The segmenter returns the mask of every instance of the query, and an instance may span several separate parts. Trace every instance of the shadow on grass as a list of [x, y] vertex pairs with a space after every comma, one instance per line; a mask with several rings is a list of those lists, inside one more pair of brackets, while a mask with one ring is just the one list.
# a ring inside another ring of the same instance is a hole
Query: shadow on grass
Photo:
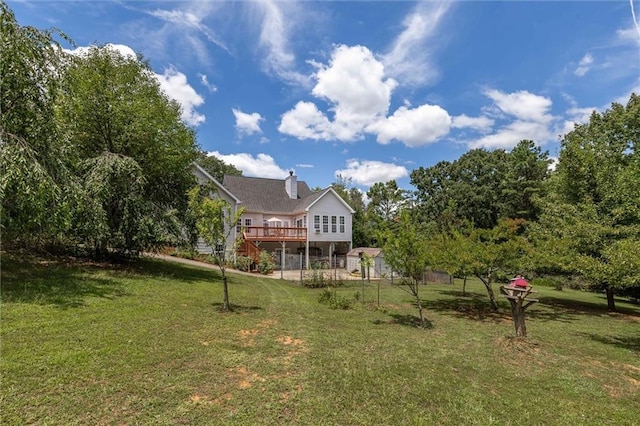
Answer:
[[252, 312], [264, 310], [264, 308], [257, 306], [247, 306], [231, 304], [231, 309], [226, 311], [223, 307], [223, 303], [216, 302], [211, 304], [220, 312], [223, 313], [239, 313], [239, 314]]
[[636, 352], [640, 352], [640, 336], [603, 336], [595, 334], [585, 333], [579, 333], [579, 335], [589, 338], [593, 340], [601, 343], [615, 346], [621, 348], [631, 350]]
[[455, 298], [431, 300], [427, 299], [422, 301], [424, 307], [428, 310], [432, 310], [440, 313], [452, 315], [472, 320], [501, 322], [511, 318], [510, 307], [506, 302], [498, 301], [500, 312], [493, 312], [487, 295], [482, 295], [475, 293], [468, 293], [463, 297], [461, 292], [453, 291], [439, 291], [439, 293]]
[[[618, 312], [609, 312], [607, 308], [606, 299], [601, 296], [602, 303], [581, 301], [573, 299], [569, 296], [564, 297], [550, 296], [542, 296], [539, 303], [535, 304], [526, 311], [526, 317], [538, 320], [547, 321], [574, 322], [582, 315], [607, 316], [627, 315], [634, 317], [640, 317], [640, 311], [626, 304], [617, 303]], [[448, 298], [439, 298], [435, 300], [424, 300], [423, 305], [428, 309], [443, 313], [474, 320], [492, 320], [496, 322], [511, 318], [511, 307], [498, 293], [497, 298], [500, 311], [496, 313], [491, 310], [487, 294], [473, 293], [468, 292], [464, 296], [461, 291], [446, 290], [437, 292]]]
[[146, 277], [173, 278], [188, 282], [203, 281], [221, 281], [221, 274], [219, 270], [211, 268], [207, 268], [206, 265], [201, 266], [185, 264], [158, 259], [145, 257], [132, 260], [129, 262], [127, 271], [135, 274], [139, 274]]
[[[429, 320], [425, 318], [425, 325], [423, 328], [418, 316], [407, 314], [388, 314], [392, 319], [389, 323], [398, 324], [404, 326], [408, 326], [418, 328], [422, 328], [429, 329], [433, 328], [433, 323]], [[373, 322], [375, 324], [380, 324], [383, 322], [378, 320]]]
[[190, 282], [202, 281], [219, 282], [221, 278], [219, 271], [202, 269], [181, 264], [146, 258], [116, 261], [112, 263], [91, 261], [86, 259], [67, 257], [55, 257], [47, 258], [34, 256], [27, 253], [2, 253], [2, 285], [0, 289], [0, 296], [3, 302], [12, 303], [30, 303], [44, 305], [55, 305], [61, 308], [70, 308], [83, 306], [86, 297], [97, 297], [110, 299], [128, 295], [120, 278], [137, 278], [143, 279], [154, 278], [174, 278], [179, 281]]
[[620, 314], [636, 317], [640, 317], [640, 309], [635, 309], [626, 304], [622, 305], [618, 299], [616, 303], [617, 312], [608, 312], [606, 298], [602, 296], [597, 297], [602, 302], [591, 302], [575, 300], [567, 297], [544, 296], [540, 298], [540, 303], [554, 309], [562, 309], [566, 312], [573, 314], [601, 316], [613, 316]]
[[55, 305], [61, 308], [71, 308], [83, 306], [85, 298], [90, 296], [111, 299], [127, 295], [126, 291], [118, 281], [106, 277], [92, 276], [89, 269], [105, 269], [99, 268], [73, 266], [60, 261], [28, 259], [24, 261], [3, 255], [2, 264], [2, 283], [0, 294], [3, 302], [14, 303], [29, 303], [45, 305]]

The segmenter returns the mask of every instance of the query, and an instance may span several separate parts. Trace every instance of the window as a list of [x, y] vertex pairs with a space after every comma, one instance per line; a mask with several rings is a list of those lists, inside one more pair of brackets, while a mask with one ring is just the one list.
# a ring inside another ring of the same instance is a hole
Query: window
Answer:
[[340, 216], [339, 219], [340, 229], [340, 233], [345, 233], [345, 216]]
[[318, 215], [314, 215], [314, 229], [319, 232], [320, 230], [320, 216]]
[[331, 231], [332, 233], [336, 233], [337, 231], [337, 217], [335, 216], [331, 216]]
[[323, 227], [322, 225], [323, 234], [324, 233], [328, 233], [329, 231], [329, 218], [327, 215], [323, 215], [322, 220]]
[[239, 218], [236, 225], [236, 230], [238, 233], [247, 231], [247, 227], [251, 226], [252, 219], [250, 218], [245, 218], [244, 221], [244, 228], [242, 225], [242, 220], [243, 219]]
[[296, 227], [298, 228], [302, 228], [303, 226], [303, 220], [301, 219], [297, 219], [296, 222]]

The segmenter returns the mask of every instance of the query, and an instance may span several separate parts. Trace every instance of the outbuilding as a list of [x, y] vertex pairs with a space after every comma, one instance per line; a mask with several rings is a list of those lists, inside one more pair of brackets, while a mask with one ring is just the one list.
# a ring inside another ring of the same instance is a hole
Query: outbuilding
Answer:
[[361, 259], [365, 254], [372, 259], [372, 263], [369, 268], [365, 267], [365, 272], [364, 276], [370, 278], [391, 277], [391, 268], [385, 263], [382, 249], [369, 247], [359, 247], [351, 250], [347, 253], [347, 270], [350, 272], [357, 271], [361, 271]]

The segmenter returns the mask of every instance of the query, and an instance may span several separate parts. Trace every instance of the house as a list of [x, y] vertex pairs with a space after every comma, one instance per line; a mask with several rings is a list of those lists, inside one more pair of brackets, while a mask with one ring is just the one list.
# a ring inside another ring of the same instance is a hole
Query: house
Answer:
[[[298, 181], [293, 171], [283, 180], [239, 176], [225, 175], [222, 183], [218, 182], [196, 163], [193, 170], [200, 184], [211, 182], [219, 189], [218, 194], [232, 205], [234, 212], [243, 207], [244, 211], [232, 235], [232, 240], [241, 237], [243, 241], [236, 254], [248, 256], [257, 261], [260, 252], [265, 251], [272, 254], [278, 265], [284, 265], [285, 269], [309, 268], [314, 262], [329, 262], [333, 255], [346, 255], [352, 247], [352, 217], [354, 210], [330, 187], [320, 191], [312, 191], [304, 181]], [[200, 244], [198, 250], [206, 252], [212, 249]]]

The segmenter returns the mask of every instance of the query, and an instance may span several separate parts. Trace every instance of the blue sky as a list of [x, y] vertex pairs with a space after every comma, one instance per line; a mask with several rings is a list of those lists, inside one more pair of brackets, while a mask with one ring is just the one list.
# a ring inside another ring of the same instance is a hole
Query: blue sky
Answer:
[[200, 147], [241, 169], [246, 176], [285, 178], [291, 169], [312, 187], [327, 187], [340, 174], [365, 192], [371, 184], [395, 179], [401, 187], [410, 189], [409, 175], [412, 170], [456, 159], [471, 148], [510, 149], [522, 139], [531, 139], [557, 157], [559, 136], [572, 128], [574, 122], [584, 122], [592, 109], [603, 110], [613, 102], [625, 103], [632, 92], [640, 93], [640, 2], [615, 0], [611, 1], [542, 1], [520, 2], [474, 1], [332, 1], [81, 1], [8, 1], [21, 25], [62, 29], [80, 48], [93, 44], [114, 44], [123, 52], [139, 52], [149, 61], [167, 95], [182, 103], [184, 120], [196, 130]]

